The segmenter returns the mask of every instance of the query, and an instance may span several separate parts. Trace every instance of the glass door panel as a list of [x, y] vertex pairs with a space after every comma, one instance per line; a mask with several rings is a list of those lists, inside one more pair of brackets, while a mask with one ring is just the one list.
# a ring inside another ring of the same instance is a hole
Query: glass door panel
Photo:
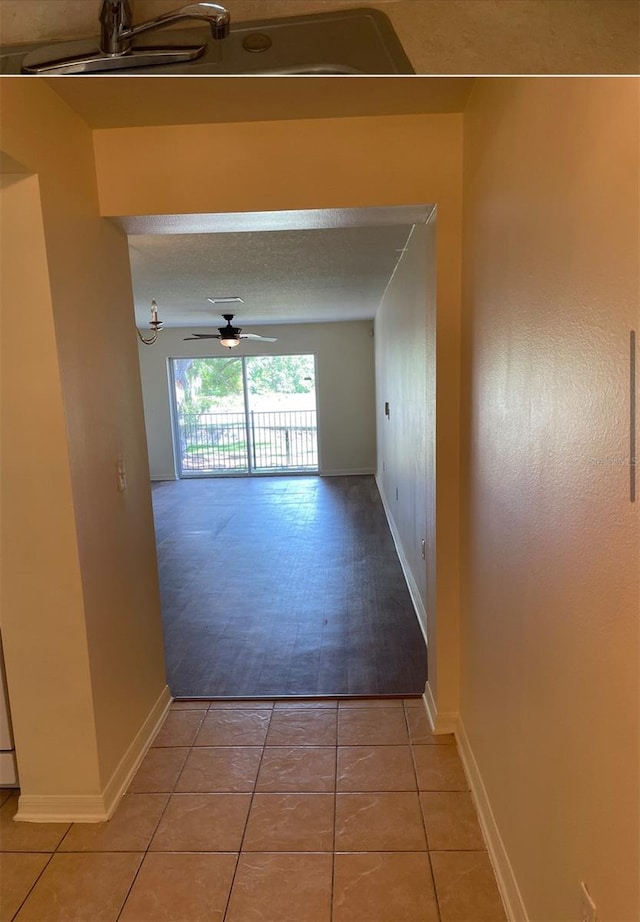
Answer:
[[237, 357], [174, 359], [170, 361], [172, 375], [176, 449], [180, 477], [279, 472], [318, 471], [317, 426], [314, 355]]
[[318, 471], [315, 363], [313, 355], [246, 357], [247, 404], [252, 447], [252, 467], [256, 472], [279, 471]]
[[174, 391], [175, 428], [180, 477], [229, 473], [249, 473], [249, 463], [243, 377], [242, 357], [172, 359]]

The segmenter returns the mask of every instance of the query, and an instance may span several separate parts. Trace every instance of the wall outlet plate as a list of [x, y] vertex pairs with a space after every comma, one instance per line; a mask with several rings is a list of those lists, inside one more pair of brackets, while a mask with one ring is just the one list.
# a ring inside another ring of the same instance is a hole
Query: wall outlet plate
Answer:
[[597, 922], [596, 906], [584, 882], [581, 882], [580, 889], [581, 896], [580, 911], [580, 922]]

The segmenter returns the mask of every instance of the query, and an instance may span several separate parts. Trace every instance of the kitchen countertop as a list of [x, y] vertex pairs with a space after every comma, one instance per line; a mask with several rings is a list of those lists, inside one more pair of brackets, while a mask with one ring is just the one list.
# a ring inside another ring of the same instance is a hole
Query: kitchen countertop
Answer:
[[601, 0], [399, 0], [395, 2], [369, 4], [384, 11], [391, 21], [417, 74], [637, 74], [640, 70], [640, 4], [634, 1]]

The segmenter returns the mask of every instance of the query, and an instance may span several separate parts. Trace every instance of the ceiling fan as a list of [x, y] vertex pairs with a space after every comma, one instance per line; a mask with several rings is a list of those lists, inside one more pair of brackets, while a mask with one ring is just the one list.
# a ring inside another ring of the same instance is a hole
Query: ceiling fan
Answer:
[[239, 345], [241, 340], [259, 341], [266, 342], [276, 342], [278, 338], [270, 337], [265, 337], [257, 334], [247, 333], [242, 333], [241, 328], [234, 327], [231, 322], [234, 318], [234, 314], [224, 314], [223, 317], [227, 322], [226, 326], [218, 328], [218, 334], [205, 334], [195, 333], [188, 337], [184, 337], [184, 341], [194, 341], [210, 339], [216, 339], [220, 341], [220, 344], [230, 349]]

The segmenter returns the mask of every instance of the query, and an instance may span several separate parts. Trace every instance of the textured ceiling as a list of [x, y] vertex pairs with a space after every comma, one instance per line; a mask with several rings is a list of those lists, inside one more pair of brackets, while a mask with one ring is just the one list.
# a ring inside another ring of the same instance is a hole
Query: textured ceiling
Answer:
[[[161, 318], [167, 327], [218, 327], [222, 322], [221, 313], [233, 312], [240, 327], [285, 322], [321, 322], [368, 319], [373, 317], [411, 231], [411, 224], [386, 226], [232, 233], [136, 235], [129, 239], [137, 324], [143, 329], [148, 323], [151, 298], [157, 301]], [[231, 306], [211, 305], [206, 298], [239, 296], [245, 303]]]

